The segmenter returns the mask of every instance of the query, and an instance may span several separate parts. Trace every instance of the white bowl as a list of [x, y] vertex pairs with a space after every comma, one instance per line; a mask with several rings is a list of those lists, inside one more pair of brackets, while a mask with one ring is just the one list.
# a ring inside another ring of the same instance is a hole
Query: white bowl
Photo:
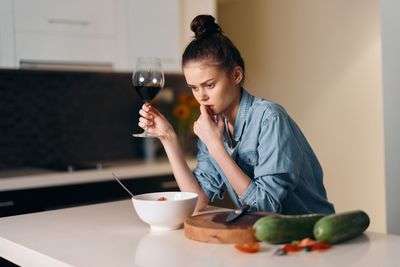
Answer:
[[[197, 193], [185, 192], [157, 192], [155, 193], [150, 193], [137, 195], [132, 199], [133, 205], [139, 218], [146, 223], [149, 224], [152, 230], [172, 230], [182, 228], [184, 220], [192, 215], [195, 209], [197, 203], [198, 197]], [[167, 199], [163, 201], [157, 200], [163, 197]]]

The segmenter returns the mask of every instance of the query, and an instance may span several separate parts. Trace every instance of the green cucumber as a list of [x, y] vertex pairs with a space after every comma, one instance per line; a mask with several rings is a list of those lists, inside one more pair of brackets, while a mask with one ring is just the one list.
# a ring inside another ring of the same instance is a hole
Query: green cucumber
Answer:
[[320, 219], [324, 217], [324, 215], [318, 214], [308, 214], [306, 215], [278, 215], [266, 216], [259, 219], [255, 222], [253, 226], [254, 232], [255, 237], [260, 241], [265, 241], [274, 244], [278, 244], [290, 242], [294, 240], [299, 240], [308, 237], [313, 237], [313, 228], [315, 223]]
[[326, 242], [332, 244], [339, 243], [346, 240], [353, 238], [363, 233], [368, 227], [370, 223], [370, 219], [367, 213], [361, 210], [354, 210], [356, 211], [351, 211], [329, 215], [321, 219], [315, 224], [314, 229], [314, 237], [319, 241]]

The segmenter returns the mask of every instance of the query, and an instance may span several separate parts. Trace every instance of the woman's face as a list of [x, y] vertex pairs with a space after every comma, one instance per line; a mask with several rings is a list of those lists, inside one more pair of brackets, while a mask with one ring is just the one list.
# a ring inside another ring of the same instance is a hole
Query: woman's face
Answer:
[[209, 64], [209, 61], [189, 61], [182, 69], [188, 85], [192, 90], [194, 97], [201, 105], [205, 105], [214, 114], [223, 114], [227, 115], [236, 110], [235, 106], [239, 104], [240, 100], [240, 82], [242, 78], [242, 72], [240, 67], [236, 67], [232, 72], [232, 74], [227, 73], [226, 70], [222, 69], [216, 65]]

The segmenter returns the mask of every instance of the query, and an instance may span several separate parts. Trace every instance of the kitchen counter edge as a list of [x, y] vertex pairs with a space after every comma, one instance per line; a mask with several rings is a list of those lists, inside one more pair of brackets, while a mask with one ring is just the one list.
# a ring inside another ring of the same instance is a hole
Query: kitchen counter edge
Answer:
[[[122, 180], [127, 179], [134, 179], [148, 177], [154, 177], [166, 175], [172, 175], [172, 169], [168, 160], [153, 161], [155, 162], [138, 161], [131, 165], [127, 166], [118, 166], [97, 170], [87, 170], [68, 172], [51, 172], [40, 174], [29, 175], [14, 177], [6, 177], [0, 179], [0, 192], [18, 190], [58, 186], [77, 184], [109, 181], [114, 179], [112, 173]], [[188, 158], [186, 160], [190, 168], [194, 169], [197, 161], [193, 158]]]

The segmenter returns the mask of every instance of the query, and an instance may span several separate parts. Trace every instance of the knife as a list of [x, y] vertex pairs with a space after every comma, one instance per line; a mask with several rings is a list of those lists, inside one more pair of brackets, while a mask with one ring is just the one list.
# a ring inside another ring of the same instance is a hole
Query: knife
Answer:
[[247, 203], [240, 208], [235, 210], [228, 214], [227, 218], [226, 218], [225, 222], [229, 223], [234, 221], [243, 215], [249, 210], [250, 207]]

